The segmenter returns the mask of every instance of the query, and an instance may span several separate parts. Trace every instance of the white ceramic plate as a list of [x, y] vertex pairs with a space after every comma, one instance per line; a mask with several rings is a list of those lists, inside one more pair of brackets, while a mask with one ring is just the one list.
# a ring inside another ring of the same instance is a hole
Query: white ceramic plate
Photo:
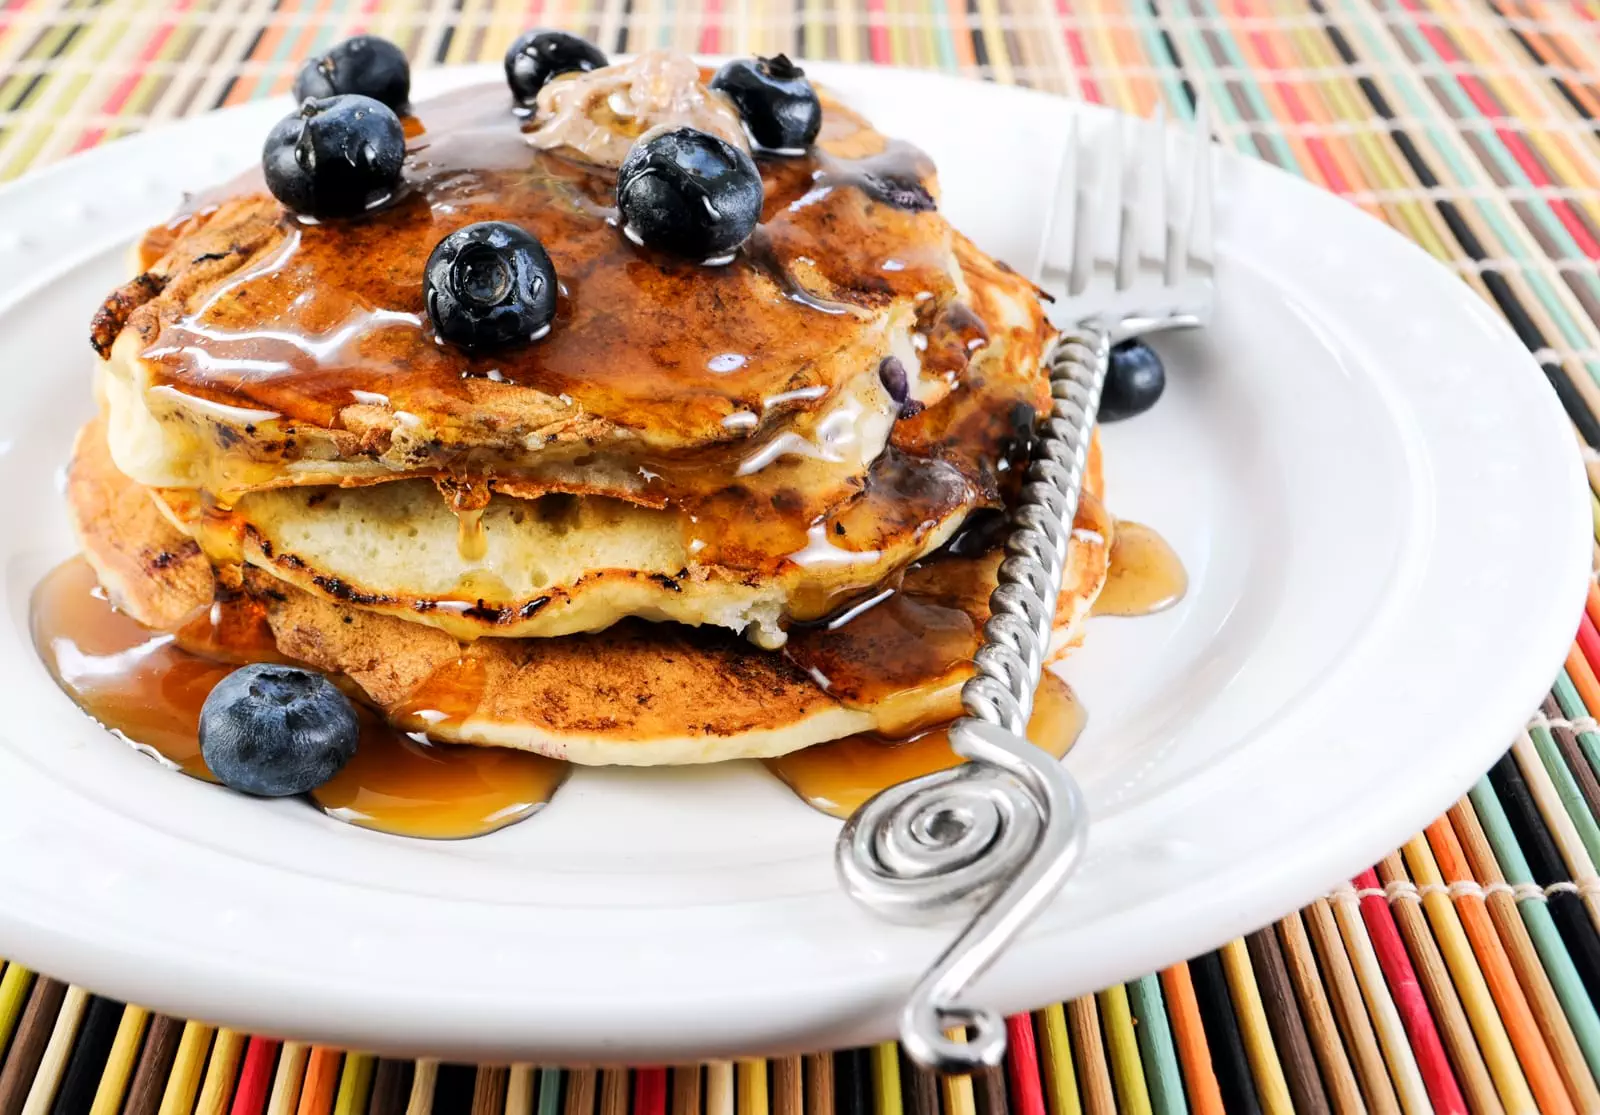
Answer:
[[[1214, 329], [1161, 342], [1171, 373], [1168, 395], [1150, 415], [1105, 431], [1111, 509], [1157, 526], [1181, 551], [1194, 585], [1180, 608], [1152, 619], [1097, 621], [1065, 671], [1091, 711], [1091, 726], [1069, 760], [1092, 805], [1091, 852], [1066, 891], [981, 984], [980, 999], [1010, 1011], [1093, 990], [1200, 951], [1284, 913], [1372, 861], [1436, 815], [1500, 754], [1557, 669], [1580, 611], [1588, 560], [1586, 488], [1567, 422], [1529, 354], [1466, 287], [1391, 230], [1289, 176], [1229, 155], [1221, 163], [1220, 304]], [[832, 876], [836, 823], [808, 810], [755, 764], [661, 771], [580, 770], [540, 818], [483, 839], [455, 843], [409, 842], [343, 826], [296, 802], [262, 803], [181, 778], [140, 757], [84, 718], [48, 679], [26, 635], [29, 590], [72, 549], [56, 480], [75, 426], [91, 412], [87, 319], [123, 272], [123, 247], [191, 190], [249, 163], [284, 103], [233, 109], [92, 152], [0, 191], [0, 570], [0, 952], [100, 991], [185, 1016], [367, 1048], [489, 1059], [669, 1059], [883, 1039], [906, 990], [951, 932], [883, 925], [851, 904]], [[994, 254], [1026, 262], [1069, 114], [1102, 125], [1103, 114], [1027, 92], [881, 69], [816, 66], [815, 71], [884, 129], [924, 144], [941, 166], [948, 215]], [[423, 90], [494, 74], [427, 74]]]

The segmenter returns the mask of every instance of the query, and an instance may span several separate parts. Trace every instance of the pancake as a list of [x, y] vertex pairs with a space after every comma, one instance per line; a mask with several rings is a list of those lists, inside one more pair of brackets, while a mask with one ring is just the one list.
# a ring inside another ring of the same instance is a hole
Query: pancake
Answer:
[[442, 500], [437, 482], [412, 478], [359, 488], [293, 487], [246, 492], [228, 507], [193, 489], [155, 489], [171, 520], [198, 540], [217, 564], [249, 562], [316, 595], [425, 623], [465, 639], [488, 635], [539, 637], [599, 630], [627, 616], [727, 627], [773, 647], [790, 621], [816, 619], [944, 543], [971, 510], [1001, 506], [1005, 471], [1018, 461], [1034, 411], [1046, 401], [1046, 381], [1038, 363], [1036, 304], [1027, 285], [984, 262], [964, 240], [957, 248], [972, 276], [973, 312], [998, 323], [983, 345], [961, 356], [961, 390], [896, 424], [887, 447], [838, 493], [807, 487], [808, 451], [826, 451], [807, 442], [702, 496], [657, 509], [603, 495], [548, 494], [533, 499], [496, 493], [488, 483], [458, 484]]
[[[767, 200], [761, 226], [732, 263], [718, 268], [644, 252], [617, 234], [610, 205], [615, 173], [536, 146], [540, 127], [512, 114], [506, 89], [497, 83], [418, 104], [409, 118], [405, 184], [394, 202], [367, 219], [317, 224], [288, 216], [252, 174], [204, 198], [144, 239], [141, 273], [108, 299], [92, 329], [110, 391], [112, 449], [120, 468], [146, 486], [201, 488], [229, 499], [249, 489], [299, 484], [357, 483], [436, 472], [493, 477], [502, 491], [582, 490], [656, 505], [731, 474], [740, 463], [787, 434], [814, 441], [847, 397], [878, 417], [851, 458], [813, 462], [806, 488], [836, 486], [882, 448], [896, 406], [875, 382], [880, 360], [895, 353], [912, 373], [913, 397], [931, 405], [952, 386], [946, 375], [919, 375], [925, 354], [960, 343], [966, 288], [951, 227], [933, 205], [938, 189], [932, 164], [913, 147], [885, 139], [851, 111], [828, 99], [817, 148], [804, 156], [760, 159]], [[482, 220], [511, 220], [538, 235], [555, 264], [563, 290], [551, 334], [536, 343], [476, 357], [436, 340], [423, 308], [420, 270], [434, 244], [455, 228]], [[1050, 331], [1036, 312], [1032, 331], [1041, 342]]]
[[[601, 629], [628, 616], [726, 627], [777, 646], [788, 622], [815, 619], [941, 545], [972, 510], [1001, 505], [1009, 469], [1049, 394], [1042, 357], [1052, 333], [1034, 287], [955, 233], [934, 206], [938, 186], [929, 160], [830, 100], [816, 151], [760, 161], [767, 201], [761, 226], [730, 265], [715, 268], [657, 256], [628, 243], [611, 224], [612, 157], [627, 129], [609, 114], [612, 93], [642, 90], [667, 107], [728, 110], [688, 59], [659, 53], [554, 84], [535, 125], [514, 117], [498, 84], [419, 105], [408, 119], [407, 183], [396, 200], [363, 219], [322, 224], [293, 218], [248, 175], [144, 238], [141, 275], [110, 298], [97, 319], [98, 386], [116, 467], [157, 494], [170, 517], [222, 568], [248, 562], [315, 595], [423, 623], [457, 636], [550, 637]], [[439, 343], [421, 307], [420, 261], [447, 231], [481, 219], [513, 219], [541, 236], [561, 277], [563, 295], [549, 336], [487, 357]], [[880, 365], [891, 356], [903, 370], [906, 393], [891, 392]]]
[[[599, 634], [540, 639], [484, 638], [465, 647], [445, 633], [405, 620], [321, 599], [257, 569], [247, 569], [236, 587], [218, 584], [200, 547], [168, 522], [149, 495], [117, 470], [106, 447], [103, 419], [81, 431], [68, 472], [68, 504], [83, 550], [114, 602], [139, 622], [171, 629], [209, 614], [212, 627], [262, 625], [275, 652], [338, 676], [353, 694], [401, 726], [446, 741], [518, 748], [586, 764], [676, 764], [771, 756], [866, 730], [897, 734], [959, 715], [959, 687], [968, 676], [1000, 553], [940, 555], [906, 570], [894, 594], [845, 622], [798, 628], [783, 653], [758, 651], [731, 635], [674, 624], [620, 623]], [[1098, 452], [1092, 458], [1057, 615], [1053, 657], [1074, 642], [1107, 573], [1112, 522], [1101, 507]]]

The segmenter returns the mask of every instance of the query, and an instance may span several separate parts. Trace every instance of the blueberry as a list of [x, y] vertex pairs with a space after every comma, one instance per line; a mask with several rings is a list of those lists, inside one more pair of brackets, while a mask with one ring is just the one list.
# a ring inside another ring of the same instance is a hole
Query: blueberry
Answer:
[[215, 686], [201, 708], [199, 738], [204, 762], [225, 786], [257, 796], [280, 797], [308, 792], [331, 779], [356, 752], [360, 725], [351, 703], [324, 675], [302, 668], [272, 664], [252, 664], [230, 674]]
[[405, 152], [405, 139], [399, 119], [389, 107], [367, 96], [349, 94], [305, 101], [299, 111], [282, 120], [270, 132], [262, 152], [265, 183], [276, 198], [295, 213], [318, 218], [358, 215], [388, 199], [399, 187]]
[[407, 106], [410, 88], [409, 66], [406, 56], [394, 43], [377, 36], [359, 35], [336, 44], [324, 54], [310, 58], [303, 64], [294, 82], [293, 93], [297, 100], [324, 98], [344, 94], [359, 94], [379, 101], [398, 112]]
[[448, 234], [432, 251], [424, 269], [424, 304], [440, 338], [470, 350], [489, 350], [513, 343], [537, 340], [547, 332], [555, 314], [558, 284], [555, 269], [540, 241], [522, 228], [511, 223], [490, 221], [469, 225]]
[[710, 87], [723, 93], [737, 108], [750, 135], [758, 146], [775, 152], [798, 152], [813, 143], [820, 129], [822, 114], [819, 98], [802, 70], [782, 53], [770, 58], [738, 59], [724, 64], [713, 77]]
[[633, 145], [619, 169], [616, 196], [625, 234], [640, 244], [684, 257], [709, 262], [723, 262], [750, 236], [759, 221], [763, 203], [763, 183], [753, 160], [743, 151], [717, 137], [690, 127], [646, 133]]
[[1137, 415], [1151, 408], [1162, 394], [1165, 384], [1165, 372], [1160, 358], [1153, 349], [1142, 341], [1136, 339], [1122, 342], [1112, 348], [1110, 362], [1099, 411], [1101, 421], [1115, 421]]
[[897, 357], [890, 355], [881, 360], [878, 371], [880, 380], [892, 400], [897, 404], [903, 404], [907, 401], [909, 394], [908, 374], [903, 363]]
[[516, 40], [507, 51], [504, 62], [507, 80], [514, 97], [522, 106], [531, 106], [541, 88], [555, 76], [570, 72], [586, 72], [607, 66], [610, 62], [604, 53], [588, 41], [566, 32], [547, 30], [534, 30], [525, 33]]
[[922, 212], [935, 210], [937, 206], [933, 196], [920, 180], [908, 173], [880, 172], [869, 172], [861, 173], [858, 183], [863, 191], [876, 200], [894, 208], [910, 212]]

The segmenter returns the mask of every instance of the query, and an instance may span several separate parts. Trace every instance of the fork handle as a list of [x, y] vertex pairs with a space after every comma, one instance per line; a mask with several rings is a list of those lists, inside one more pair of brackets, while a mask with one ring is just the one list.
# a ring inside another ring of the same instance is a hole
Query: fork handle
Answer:
[[[1049, 355], [1052, 413], [1042, 422], [1010, 528], [972, 678], [961, 689], [965, 713], [948, 731], [952, 747], [968, 763], [888, 788], [863, 804], [847, 822], [836, 846], [836, 864], [848, 893], [876, 913], [896, 921], [925, 922], [959, 909], [974, 909], [968, 924], [918, 982], [900, 1016], [901, 1039], [913, 1061], [940, 1072], [961, 1073], [1001, 1063], [1006, 1047], [1004, 1019], [995, 1011], [962, 1002], [971, 985], [1061, 887], [1081, 857], [1088, 827], [1082, 791], [1060, 763], [1027, 740], [1026, 730], [1051, 637], [1091, 440], [1109, 362], [1110, 333], [1096, 324], [1066, 331]], [[946, 1035], [970, 1027], [973, 1032], [965, 1042]]]

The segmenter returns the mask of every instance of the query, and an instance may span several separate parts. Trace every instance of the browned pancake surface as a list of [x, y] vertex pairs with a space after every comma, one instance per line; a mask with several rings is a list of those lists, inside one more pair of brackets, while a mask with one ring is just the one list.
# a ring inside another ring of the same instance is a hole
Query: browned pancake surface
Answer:
[[[945, 719], [959, 712], [958, 692], [986, 612], [997, 556], [929, 561], [910, 570], [898, 598], [923, 611], [909, 622], [899, 606], [874, 608], [835, 632], [819, 627], [797, 632], [787, 653], [761, 652], [735, 637], [671, 624], [622, 623], [598, 634], [547, 639], [483, 639], [465, 646], [435, 629], [325, 601], [252, 569], [237, 588], [217, 586], [206, 558], [166, 521], [145, 492], [114, 470], [98, 421], [81, 432], [69, 472], [68, 502], [84, 551], [118, 604], [139, 621], [168, 628], [211, 604], [264, 610], [279, 652], [350, 680], [373, 705], [408, 727], [427, 727], [437, 738], [518, 747], [585, 762], [626, 763], [694, 762], [756, 754], [774, 754], [871, 728], [890, 729]], [[1111, 526], [1097, 499], [1086, 498], [1078, 523], [1103, 541], [1077, 539], [1057, 618], [1064, 636], [1086, 612], [1104, 577]], [[418, 715], [453, 702], [444, 720], [419, 720]], [[818, 687], [818, 676], [834, 678], [838, 698]], [[1090, 490], [1099, 491], [1098, 465], [1091, 471]]]

